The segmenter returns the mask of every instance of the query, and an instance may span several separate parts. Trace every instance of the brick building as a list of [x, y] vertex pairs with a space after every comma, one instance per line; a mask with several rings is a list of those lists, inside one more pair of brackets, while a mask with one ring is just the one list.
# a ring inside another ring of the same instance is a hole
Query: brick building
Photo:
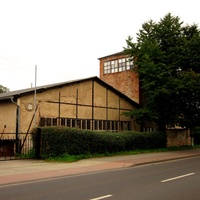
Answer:
[[114, 54], [99, 58], [100, 64], [100, 79], [117, 89], [139, 104], [140, 104], [140, 95], [139, 80], [136, 73], [132, 70], [134, 68], [134, 64], [127, 55], [126, 56], [123, 52], [119, 52]]

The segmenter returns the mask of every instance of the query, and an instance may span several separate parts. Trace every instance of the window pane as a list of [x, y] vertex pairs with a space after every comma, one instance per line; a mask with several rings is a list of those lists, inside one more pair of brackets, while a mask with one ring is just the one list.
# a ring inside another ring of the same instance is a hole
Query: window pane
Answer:
[[94, 130], [98, 130], [98, 121], [96, 119], [94, 122]]
[[77, 128], [81, 128], [81, 121], [82, 120], [78, 119], [76, 121], [76, 126]]
[[53, 118], [53, 126], [57, 126], [57, 118]]
[[120, 73], [121, 71], [125, 71], [126, 67], [126, 61], [124, 57], [123, 59], [119, 59], [118, 62], [119, 67], [118, 65], [119, 68]]
[[112, 127], [111, 125], [111, 130], [115, 130], [115, 122], [113, 120], [111, 123]]
[[65, 118], [61, 118], [61, 126], [65, 126], [65, 121], [67, 120]]
[[103, 130], [107, 130], [106, 123], [107, 125], [106, 121], [103, 121]]
[[90, 130], [90, 120], [87, 120], [87, 130]]
[[107, 130], [110, 130], [110, 121], [107, 121]]
[[82, 120], [82, 129], [86, 129], [86, 120]]
[[114, 73], [118, 71], [117, 60], [113, 60], [112, 62], [111, 60], [111, 73]]
[[74, 119], [72, 119], [72, 127], [75, 128], [76, 126], [76, 120]]
[[132, 62], [131, 58], [126, 58], [126, 69], [129, 70], [133, 68], [133, 60]]
[[51, 118], [47, 118], [46, 120], [46, 124], [47, 126], [51, 126]]
[[45, 126], [45, 118], [41, 118], [40, 121], [40, 126]]
[[110, 73], [111, 71], [111, 62], [109, 61], [105, 62], [104, 63], [104, 74]]
[[99, 130], [103, 130], [103, 125], [102, 121], [99, 121]]
[[71, 119], [67, 119], [67, 127], [71, 127]]

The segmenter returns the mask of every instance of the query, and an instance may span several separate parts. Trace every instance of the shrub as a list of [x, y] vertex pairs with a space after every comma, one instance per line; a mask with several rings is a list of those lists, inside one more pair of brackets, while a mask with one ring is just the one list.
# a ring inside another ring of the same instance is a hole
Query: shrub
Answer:
[[140, 149], [148, 149], [161, 148], [166, 147], [166, 135], [161, 132], [138, 132], [132, 131], [113, 133], [115, 132], [103, 132], [83, 130], [77, 129], [58, 127], [43, 127], [40, 128], [42, 136], [42, 145], [41, 150], [42, 157], [51, 157], [60, 156], [64, 154], [76, 155], [83, 154], [101, 154], [106, 152], [110, 153], [115, 152], [126, 151]]
[[198, 127], [193, 130], [194, 139], [194, 143], [195, 145], [199, 145], [200, 143], [200, 127]]

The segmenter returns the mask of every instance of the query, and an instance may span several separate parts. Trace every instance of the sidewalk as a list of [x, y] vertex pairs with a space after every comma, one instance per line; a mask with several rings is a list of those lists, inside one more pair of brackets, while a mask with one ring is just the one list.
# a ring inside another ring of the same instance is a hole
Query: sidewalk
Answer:
[[20, 160], [0, 161], [0, 186], [8, 184], [17, 183], [26, 181], [30, 181], [39, 180], [58, 177], [63, 176], [81, 174], [113, 169], [123, 168], [130, 167], [138, 165], [158, 162], [171, 160], [184, 158], [196, 156], [200, 156], [200, 149], [193, 149], [191, 150], [187, 150], [167, 152], [151, 153], [134, 155], [120, 156], [109, 157], [99, 158], [86, 159], [71, 163], [51, 163], [40, 160]]

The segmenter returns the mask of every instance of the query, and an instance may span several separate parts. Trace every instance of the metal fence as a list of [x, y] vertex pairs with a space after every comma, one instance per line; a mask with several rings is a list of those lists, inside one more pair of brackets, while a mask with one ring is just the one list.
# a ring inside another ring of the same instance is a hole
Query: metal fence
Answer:
[[0, 137], [0, 161], [11, 160], [18, 159], [22, 159], [35, 158], [35, 140], [32, 134], [22, 135], [20, 135], [19, 139], [16, 139], [16, 135], [12, 133], [3, 133]]

